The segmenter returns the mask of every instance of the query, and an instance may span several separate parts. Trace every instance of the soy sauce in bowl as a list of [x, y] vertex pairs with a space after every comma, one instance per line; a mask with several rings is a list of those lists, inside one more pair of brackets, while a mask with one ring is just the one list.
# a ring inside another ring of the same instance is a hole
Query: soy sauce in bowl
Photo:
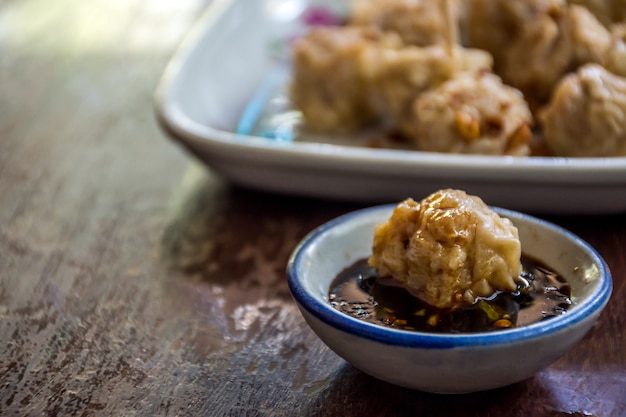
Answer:
[[522, 260], [523, 272], [519, 278], [517, 292], [499, 292], [488, 298], [482, 298], [473, 304], [449, 309], [441, 309], [426, 304], [402, 288], [390, 285], [378, 275], [375, 269], [369, 266], [366, 259], [361, 259], [339, 273], [332, 282], [329, 293], [329, 300], [332, 306], [339, 311], [364, 321], [380, 325], [411, 331], [443, 333], [466, 333], [495, 331], [522, 326], [564, 314], [572, 303], [569, 284], [561, 276], [536, 260], [523, 256]]

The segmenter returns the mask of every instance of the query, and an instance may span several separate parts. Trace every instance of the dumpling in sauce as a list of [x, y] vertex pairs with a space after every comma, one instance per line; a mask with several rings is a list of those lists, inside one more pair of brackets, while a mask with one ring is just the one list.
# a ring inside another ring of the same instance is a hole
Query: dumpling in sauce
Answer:
[[517, 229], [507, 218], [502, 218], [479, 198], [459, 190], [445, 189], [434, 193], [419, 202], [409, 198], [397, 206], [388, 221], [377, 226], [374, 234], [373, 251], [368, 263], [379, 271], [380, 277], [387, 277], [396, 284], [405, 288], [426, 303], [439, 308], [448, 308], [464, 304], [471, 304], [479, 297], [488, 297], [498, 291], [515, 291], [517, 287], [516, 281], [522, 271], [520, 242]]

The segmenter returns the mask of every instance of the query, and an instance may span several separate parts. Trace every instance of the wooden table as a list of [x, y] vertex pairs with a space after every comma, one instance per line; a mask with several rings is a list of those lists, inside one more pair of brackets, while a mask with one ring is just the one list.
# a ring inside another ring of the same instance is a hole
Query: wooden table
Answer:
[[429, 395], [396, 387], [361, 374], [324, 346], [304, 323], [288, 292], [284, 271], [288, 255], [300, 239], [315, 226], [361, 205], [270, 195], [231, 187], [168, 140], [156, 123], [152, 106], [153, 92], [164, 67], [175, 47], [206, 5], [206, 1], [4, 0], [0, 4], [0, 408], [3, 415], [56, 416], [66, 415], [353, 416], [626, 416], [626, 228], [626, 215], [595, 217], [547, 217], [591, 242], [605, 258], [614, 275], [614, 296], [595, 327], [584, 340], [556, 363], [530, 380], [500, 390], [464, 396]]

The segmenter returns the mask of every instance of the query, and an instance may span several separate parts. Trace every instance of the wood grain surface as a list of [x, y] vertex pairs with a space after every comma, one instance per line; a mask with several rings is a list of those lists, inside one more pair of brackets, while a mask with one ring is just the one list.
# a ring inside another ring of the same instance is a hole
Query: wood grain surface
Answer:
[[440, 396], [411, 391], [380, 382], [351, 367], [324, 346], [305, 324], [287, 290], [284, 271], [289, 254], [300, 239], [315, 226], [360, 205], [270, 195], [232, 187], [171, 142], [158, 127], [153, 110], [153, 92], [170, 55], [208, 3], [202, 0], [164, 1], [112, 0], [0, 0], [0, 412], [8, 416], [160, 416], [611, 416], [626, 416], [626, 216], [548, 217], [590, 241], [605, 258], [614, 276], [614, 295], [599, 321], [583, 341], [549, 368], [526, 381], [498, 390], [464, 396]]

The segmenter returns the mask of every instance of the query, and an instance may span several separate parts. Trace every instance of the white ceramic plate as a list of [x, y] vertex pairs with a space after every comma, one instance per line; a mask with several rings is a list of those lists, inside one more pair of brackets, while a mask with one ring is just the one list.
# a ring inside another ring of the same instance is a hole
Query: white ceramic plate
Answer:
[[[343, 141], [330, 137], [299, 136], [292, 140], [262, 137], [262, 124], [273, 112], [282, 113], [284, 104], [276, 100], [288, 77], [287, 59], [290, 39], [305, 29], [309, 22], [347, 13], [347, 1], [297, 0], [213, 0], [212, 4], [184, 41], [166, 69], [156, 93], [156, 110], [160, 123], [172, 137], [211, 168], [234, 183], [267, 191], [361, 202], [396, 202], [409, 196], [419, 199], [437, 189], [448, 187], [458, 188], [479, 196], [489, 204], [529, 212], [597, 214], [626, 211], [626, 158], [586, 158], [508, 157], [441, 154], [393, 149], [378, 149], [345, 145]], [[331, 15], [324, 15], [324, 8], [333, 10]]]

